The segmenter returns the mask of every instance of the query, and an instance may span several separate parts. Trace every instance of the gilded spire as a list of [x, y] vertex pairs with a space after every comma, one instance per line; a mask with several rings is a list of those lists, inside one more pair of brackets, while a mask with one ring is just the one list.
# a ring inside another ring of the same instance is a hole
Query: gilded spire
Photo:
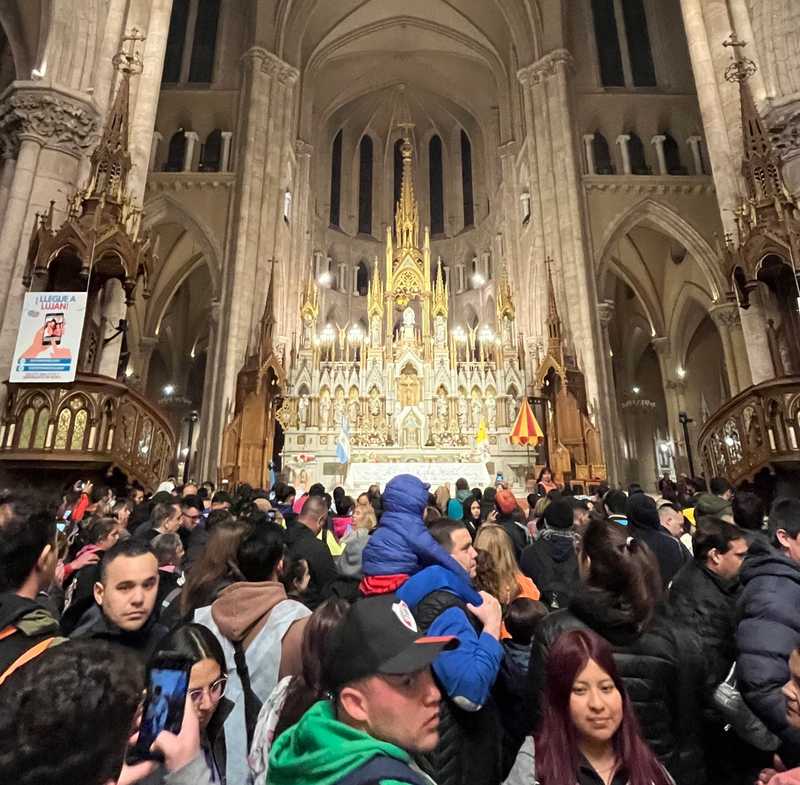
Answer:
[[496, 305], [498, 320], [507, 317], [513, 319], [515, 315], [515, 310], [508, 272], [507, 263], [503, 260], [501, 275], [498, 287]]
[[125, 204], [127, 199], [127, 180], [131, 167], [131, 160], [129, 150], [129, 117], [130, 77], [142, 72], [142, 62], [137, 50], [137, 45], [145, 39], [135, 28], [130, 35], [123, 38], [123, 48], [114, 58], [113, 62], [120, 74], [120, 79], [101, 139], [91, 156], [91, 170], [90, 179], [85, 192], [85, 198], [89, 200], [102, 200], [106, 203], [121, 205]]
[[402, 160], [403, 164], [402, 176], [401, 197], [396, 209], [395, 227], [398, 250], [418, 250], [419, 232], [419, 222], [418, 207], [413, 184], [413, 145], [407, 135], [401, 147]]
[[447, 318], [448, 314], [448, 285], [445, 280], [441, 256], [438, 259], [436, 276], [434, 285], [432, 313], [432, 317], [442, 316]]
[[383, 313], [384, 297], [383, 285], [380, 273], [380, 269], [377, 256], [375, 256], [373, 275], [369, 283], [368, 292], [368, 313], [370, 318], [376, 318], [381, 317]]
[[315, 323], [319, 313], [319, 291], [315, 280], [311, 277], [308, 281], [304, 289], [303, 300], [301, 304], [301, 319], [305, 322]]

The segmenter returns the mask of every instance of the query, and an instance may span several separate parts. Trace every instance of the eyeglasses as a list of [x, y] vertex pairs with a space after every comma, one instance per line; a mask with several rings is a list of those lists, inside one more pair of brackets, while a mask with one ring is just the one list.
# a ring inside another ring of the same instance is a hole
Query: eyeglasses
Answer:
[[188, 694], [193, 704], [196, 706], [200, 704], [207, 690], [212, 701], [218, 701], [224, 695], [228, 679], [225, 675], [216, 680], [206, 687], [202, 687], [189, 690]]

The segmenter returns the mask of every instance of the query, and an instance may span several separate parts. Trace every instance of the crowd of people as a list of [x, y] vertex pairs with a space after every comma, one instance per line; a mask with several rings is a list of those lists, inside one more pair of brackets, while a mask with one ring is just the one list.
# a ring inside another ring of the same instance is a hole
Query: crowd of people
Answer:
[[[659, 482], [657, 491], [600, 487], [577, 497], [545, 468], [518, 496], [504, 484], [472, 490], [463, 478], [433, 490], [414, 476], [400, 475], [355, 497], [315, 484], [302, 493], [280, 478], [269, 490], [242, 486], [231, 491], [167, 479], [152, 495], [130, 488], [121, 496], [98, 484], [78, 482], [53, 506], [38, 493], [11, 489], [0, 493], [0, 769], [18, 785], [251, 785], [723, 785], [798, 785], [800, 781], [800, 498], [785, 496], [770, 501], [720, 479]], [[175, 722], [143, 750], [139, 740], [169, 714], [169, 697], [151, 678], [164, 663], [180, 661], [187, 671]]]

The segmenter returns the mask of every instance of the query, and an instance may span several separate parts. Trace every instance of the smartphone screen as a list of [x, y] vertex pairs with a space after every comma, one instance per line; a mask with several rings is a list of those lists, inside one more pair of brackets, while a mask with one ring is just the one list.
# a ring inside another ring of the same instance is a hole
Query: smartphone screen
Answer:
[[138, 740], [134, 748], [130, 750], [127, 758], [129, 762], [153, 758], [150, 748], [157, 737], [164, 730], [177, 734], [181, 728], [189, 680], [190, 662], [182, 658], [159, 658], [149, 667], [147, 693], [143, 708]]

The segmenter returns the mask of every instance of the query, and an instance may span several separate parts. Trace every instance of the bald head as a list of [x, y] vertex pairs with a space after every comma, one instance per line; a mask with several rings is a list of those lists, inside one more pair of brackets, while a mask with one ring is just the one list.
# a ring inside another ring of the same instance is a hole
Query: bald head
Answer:
[[308, 496], [304, 504], [301, 513], [298, 518], [298, 521], [310, 529], [316, 534], [321, 529], [328, 512], [328, 506], [325, 497], [317, 496]]

